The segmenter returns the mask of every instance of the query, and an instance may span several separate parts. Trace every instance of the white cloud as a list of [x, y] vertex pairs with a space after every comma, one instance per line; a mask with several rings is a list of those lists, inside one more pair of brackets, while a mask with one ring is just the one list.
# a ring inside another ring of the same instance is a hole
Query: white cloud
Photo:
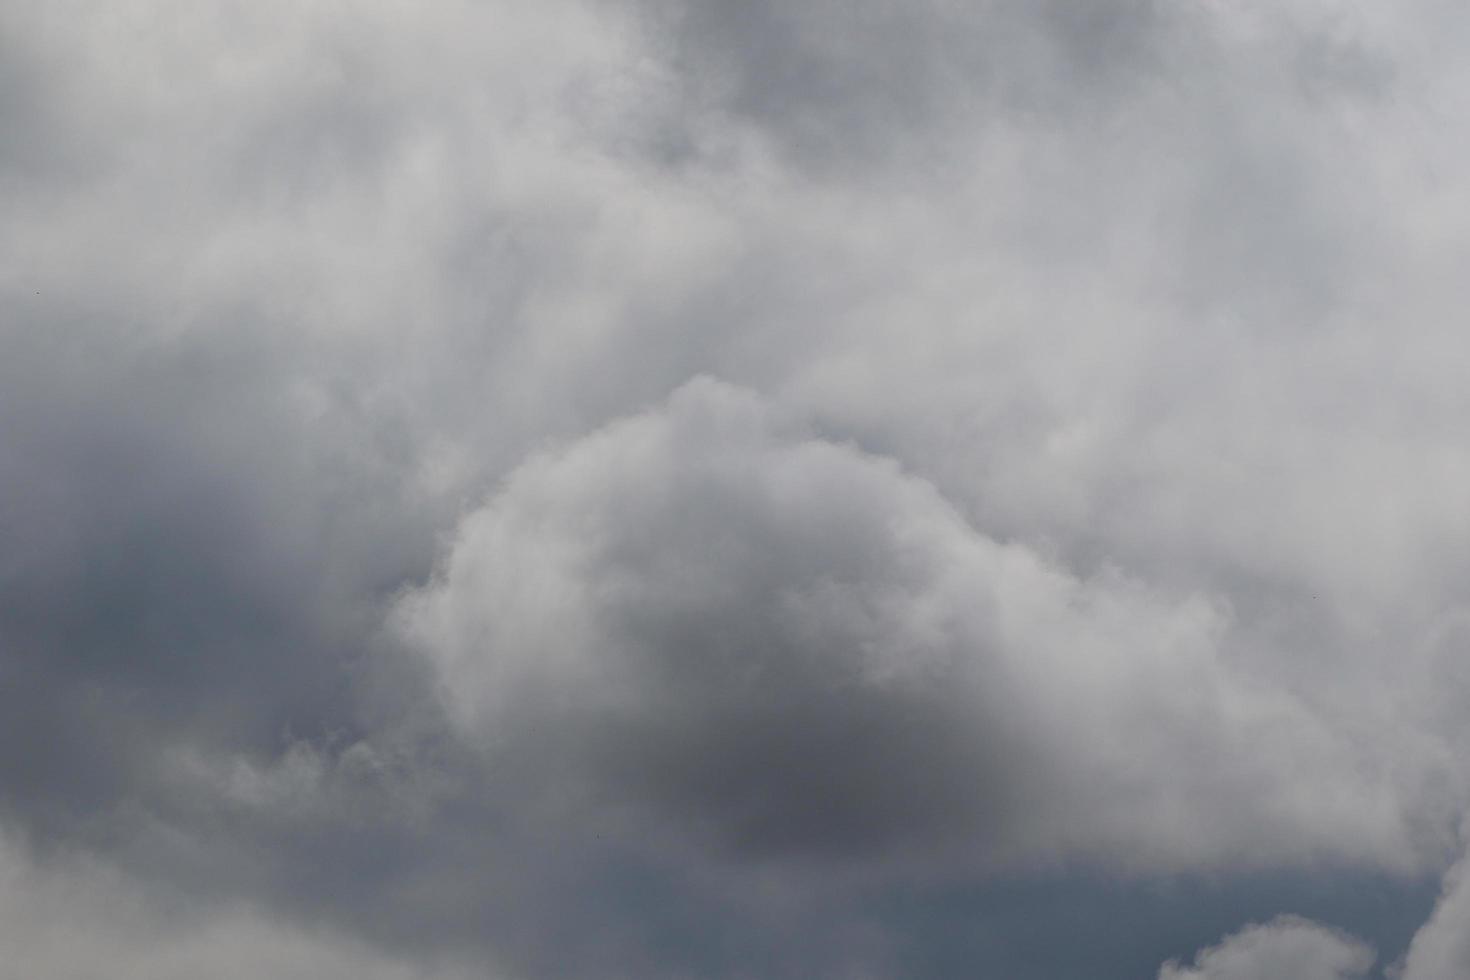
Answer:
[[1463, 859], [1446, 874], [1441, 897], [1431, 917], [1415, 936], [1410, 946], [1398, 977], [1402, 980], [1456, 980], [1470, 974], [1470, 877], [1467, 873], [1467, 861]]
[[1170, 962], [1161, 969], [1158, 980], [1342, 980], [1365, 977], [1376, 959], [1373, 951], [1357, 940], [1308, 921], [1291, 917], [1282, 917], [1265, 924], [1251, 926], [1225, 939], [1222, 944], [1200, 951], [1191, 967]]
[[[1366, 975], [1377, 957], [1362, 941], [1324, 925], [1294, 916], [1284, 916], [1266, 924], [1249, 926], [1214, 946], [1199, 951], [1191, 967], [1172, 961], [1162, 966], [1158, 980], [1274, 980], [1288, 976], [1297, 980], [1345, 980]], [[1391, 980], [1459, 980], [1470, 972], [1470, 884], [1464, 857], [1444, 875], [1441, 895], [1428, 920], [1417, 930], [1404, 956], [1384, 969]]]

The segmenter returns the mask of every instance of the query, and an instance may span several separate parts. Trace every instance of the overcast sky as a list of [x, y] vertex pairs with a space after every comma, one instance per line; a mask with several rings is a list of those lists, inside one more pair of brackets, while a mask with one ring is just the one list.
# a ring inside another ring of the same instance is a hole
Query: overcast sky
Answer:
[[358, 980], [932, 980], [1464, 980], [1470, 972], [1470, 125], [1470, 8], [1443, 0], [127, 0], [0, 0], [0, 980]]

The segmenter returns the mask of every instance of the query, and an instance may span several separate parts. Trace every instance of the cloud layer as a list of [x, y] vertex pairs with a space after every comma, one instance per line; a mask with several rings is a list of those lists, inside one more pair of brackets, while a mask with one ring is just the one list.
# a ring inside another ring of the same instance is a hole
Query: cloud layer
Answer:
[[[1042, 978], [1019, 936], [971, 946], [1020, 888], [1046, 897], [1029, 929], [1105, 977], [1225, 978], [1280, 975], [1448, 980], [1466, 972], [1462, 827], [1470, 804], [1466, 560], [1470, 547], [1464, 268], [1470, 247], [1463, 139], [1465, 13], [1451, 4], [1040, 2], [618, 2], [0, 2], [0, 912], [1, 973], [266, 976], [936, 976], [984, 944], [962, 973]], [[1434, 899], [1419, 933], [1357, 916], [1350, 890]], [[1085, 921], [1161, 922], [1113, 958], [1090, 957]]]

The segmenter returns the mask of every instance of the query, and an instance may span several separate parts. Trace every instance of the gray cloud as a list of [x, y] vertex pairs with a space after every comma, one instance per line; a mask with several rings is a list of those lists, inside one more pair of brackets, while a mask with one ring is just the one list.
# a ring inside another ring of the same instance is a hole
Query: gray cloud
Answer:
[[[1240, 922], [1297, 911], [1354, 928], [1394, 960], [1404, 930], [1375, 931], [1352, 888], [1415, 892], [1452, 861], [1466, 804], [1464, 382], [1463, 12], [1435, 0], [1375, 10], [1334, 4], [988, 3], [551, 3], [62, 5], [9, 0], [0, 13], [0, 827], [36, 846], [5, 851], [13, 908], [15, 921], [42, 922], [82, 891], [70, 929], [134, 972], [263, 973], [234, 952], [263, 944], [297, 951], [277, 971], [422, 973], [449, 956], [522, 977], [1027, 975], [1020, 938], [914, 952], [931, 920], [997, 922], [1012, 880], [1056, 897], [1034, 906], [1153, 909], [1147, 891], [1207, 871], [1232, 898], [1192, 902], [1130, 948], [1086, 962], [1098, 976], [1139, 974]], [[1341, 973], [1356, 946], [1296, 920], [1241, 934], [1197, 963], [1201, 973], [1296, 950]], [[1406, 955], [1411, 980], [1453, 970], [1460, 878], [1451, 875], [1442, 906]], [[198, 907], [200, 940], [170, 930], [163, 912], [118, 909], [133, 888]], [[36, 938], [27, 956], [71, 955]]]
[[1197, 596], [1157, 593], [1112, 570], [1082, 581], [1048, 566], [1024, 547], [1002, 545], [974, 531], [932, 487], [848, 446], [785, 432], [751, 394], [699, 380], [676, 393], [666, 411], [620, 423], [514, 472], [485, 508], [466, 517], [435, 584], [404, 601], [401, 630], [438, 666], [450, 711], [471, 734], [498, 748], [494, 769], [529, 760], [539, 780], [576, 799], [584, 782], [645, 803], [742, 850], [880, 854], [889, 847], [943, 847], [949, 837], [986, 859], [1078, 853], [1127, 866], [1172, 868], [1373, 854], [1389, 865], [1416, 864], [1390, 774], [1368, 775], [1362, 759], [1295, 695], [1265, 688], [1226, 664], [1230, 616]]
[[247, 906], [200, 912], [180, 894], [156, 890], [95, 860], [71, 855], [37, 863], [18, 842], [6, 840], [0, 850], [0, 931], [6, 954], [0, 973], [4, 978], [101, 976], [182, 980], [203, 974], [225, 978], [367, 978], [371, 980], [436, 980], [489, 975], [479, 968], [471, 972], [461, 964], [411, 963], [355, 938], [306, 924], [280, 921], [260, 909]]
[[1004, 0], [960, 6], [942, 3], [899, 4], [881, 0], [863, 0], [838, 6], [753, 3], [734, 8], [714, 2], [641, 4], [642, 15], [661, 28], [689, 101], [752, 123], [773, 136], [780, 150], [798, 165], [828, 172], [899, 163], [925, 172], [936, 165], [935, 155], [954, 148], [952, 129], [983, 126], [996, 112], [1043, 120], [1108, 109], [1162, 71], [1171, 54], [1168, 42], [1180, 20], [1167, 6], [1148, 2], [1119, 2], [1085, 6], [1066, 2], [1027, 4]]

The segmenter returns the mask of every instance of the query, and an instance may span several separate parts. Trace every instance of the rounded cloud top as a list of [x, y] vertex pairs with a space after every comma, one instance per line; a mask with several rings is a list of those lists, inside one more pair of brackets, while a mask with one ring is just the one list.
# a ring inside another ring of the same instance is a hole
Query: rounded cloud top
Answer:
[[451, 717], [513, 791], [574, 808], [628, 808], [659, 817], [664, 827], [748, 856], [794, 854], [868, 859], [955, 852], [983, 864], [1071, 855], [1132, 867], [1189, 867], [1370, 852], [1392, 866], [1416, 860], [1387, 775], [1358, 769], [1347, 744], [1294, 693], [1266, 685], [1231, 660], [1229, 608], [1202, 596], [1165, 594], [1109, 569], [1083, 578], [977, 529], [929, 483], [853, 445], [823, 439], [748, 391], [702, 377], [682, 387], [664, 404], [526, 462], [458, 526], [431, 583], [401, 599], [394, 617], [401, 635], [434, 664]]

